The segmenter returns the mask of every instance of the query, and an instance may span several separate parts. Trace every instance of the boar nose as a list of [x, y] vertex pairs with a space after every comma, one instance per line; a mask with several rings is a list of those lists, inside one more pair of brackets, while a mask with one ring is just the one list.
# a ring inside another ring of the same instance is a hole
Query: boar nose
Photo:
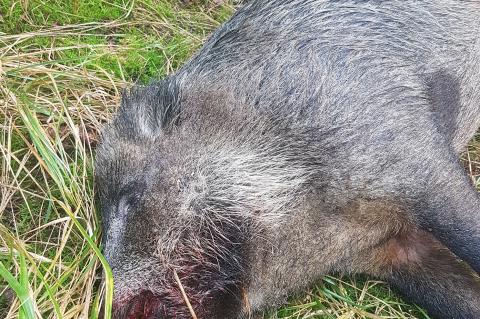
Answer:
[[116, 260], [115, 256], [119, 254], [123, 251], [124, 241], [125, 219], [126, 218], [116, 218], [111, 221], [107, 231], [104, 235], [102, 239], [102, 245], [104, 249], [103, 253], [105, 257], [111, 266]]
[[161, 319], [165, 317], [162, 314], [162, 310], [164, 310], [159, 298], [149, 291], [145, 291], [135, 296], [128, 299], [121, 296], [115, 296], [113, 307], [113, 319]]

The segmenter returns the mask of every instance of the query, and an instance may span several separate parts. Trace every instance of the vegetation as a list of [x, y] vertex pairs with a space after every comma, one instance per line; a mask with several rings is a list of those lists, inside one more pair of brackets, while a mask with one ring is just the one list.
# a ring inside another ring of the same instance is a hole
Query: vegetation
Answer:
[[[144, 83], [171, 73], [187, 60], [211, 32], [231, 15], [236, 5], [233, 1], [121, 0], [2, 0], [0, 4], [0, 304], [0, 318], [97, 318], [103, 301], [108, 319], [112, 295], [112, 275], [99, 247], [101, 231], [93, 181], [92, 160], [101, 125], [108, 120], [118, 105], [121, 90], [135, 83]], [[267, 318], [428, 318], [417, 306], [405, 304], [383, 283], [365, 278], [326, 278], [279, 310], [266, 314]], [[464, 162], [475, 180], [478, 169], [477, 141], [473, 142]]]

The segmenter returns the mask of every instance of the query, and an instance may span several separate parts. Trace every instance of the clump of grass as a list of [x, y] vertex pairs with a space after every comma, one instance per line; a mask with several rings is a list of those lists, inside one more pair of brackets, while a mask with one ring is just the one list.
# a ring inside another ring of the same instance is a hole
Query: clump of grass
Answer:
[[311, 288], [307, 293], [292, 299], [289, 304], [271, 314], [269, 318], [281, 319], [318, 318], [332, 319], [337, 318], [353, 318], [372, 319], [389, 318], [410, 319], [414, 318], [423, 319], [429, 319], [428, 315], [420, 308], [405, 303], [398, 296], [392, 292], [384, 282], [373, 280], [359, 276], [346, 278], [339, 277], [325, 276], [317, 285]]
[[[1, 26], [0, 37], [0, 318], [97, 318], [101, 304], [105, 303], [105, 315], [109, 319], [112, 295], [112, 275], [99, 249], [101, 233], [93, 179], [93, 152], [102, 124], [109, 119], [119, 103], [122, 88], [168, 75], [185, 62], [212, 31], [230, 16], [234, 9], [235, 1], [194, 1], [190, 3], [171, 0], [121, 0], [53, 1], [39, 0], [23, 1], [7, 0], [0, 3]], [[382, 283], [357, 278], [341, 279], [326, 277], [322, 282], [278, 311], [268, 314], [265, 318], [427, 318], [417, 307], [405, 304]], [[466, 165], [476, 180], [480, 173], [478, 141], [474, 141], [466, 156]]]

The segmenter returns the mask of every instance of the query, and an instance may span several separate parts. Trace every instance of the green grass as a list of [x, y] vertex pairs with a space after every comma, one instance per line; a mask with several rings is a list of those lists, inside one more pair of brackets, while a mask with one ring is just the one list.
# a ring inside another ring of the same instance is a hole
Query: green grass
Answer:
[[[101, 301], [106, 301], [108, 318], [112, 295], [112, 275], [99, 249], [100, 225], [93, 181], [92, 157], [101, 125], [108, 120], [118, 105], [121, 89], [136, 83], [145, 83], [173, 72], [190, 57], [210, 33], [234, 12], [234, 1], [224, 1], [220, 6], [213, 1], [131, 0], [5, 0], [0, 3], [0, 193], [0, 318], [97, 318]], [[383, 283], [365, 278], [326, 278], [297, 297], [281, 309], [265, 314], [267, 318], [428, 318], [416, 306], [406, 304]], [[479, 173], [477, 141], [473, 141], [465, 161], [473, 177]]]

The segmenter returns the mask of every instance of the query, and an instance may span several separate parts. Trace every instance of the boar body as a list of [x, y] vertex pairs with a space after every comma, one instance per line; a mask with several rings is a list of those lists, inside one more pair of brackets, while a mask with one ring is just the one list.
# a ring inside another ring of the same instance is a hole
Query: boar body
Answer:
[[198, 318], [245, 318], [281, 304], [292, 293], [301, 290], [328, 273], [365, 273], [388, 281], [404, 296], [426, 308], [431, 315], [440, 318], [480, 318], [480, 200], [458, 158], [480, 124], [480, 4], [476, 1], [385, 1], [265, 0], [250, 1], [212, 35], [200, 51], [176, 73], [157, 83], [133, 89], [124, 97], [118, 114], [105, 130], [97, 153], [96, 171], [102, 204], [105, 254], [113, 269], [115, 282], [115, 318], [191, 318], [193, 311]]

